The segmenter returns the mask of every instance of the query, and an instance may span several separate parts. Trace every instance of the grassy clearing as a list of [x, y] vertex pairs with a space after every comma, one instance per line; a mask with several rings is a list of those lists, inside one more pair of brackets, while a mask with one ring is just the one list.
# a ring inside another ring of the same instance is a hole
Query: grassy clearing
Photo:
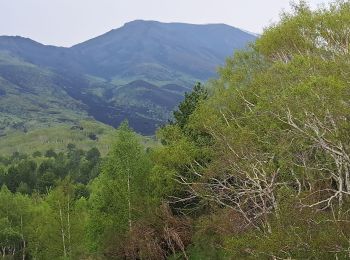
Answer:
[[53, 127], [36, 129], [25, 133], [19, 131], [13, 132], [4, 137], [0, 137], [0, 155], [9, 155], [16, 151], [30, 154], [35, 151], [39, 151], [43, 152], [51, 148], [57, 151], [64, 151], [69, 143], [74, 143], [79, 148], [86, 150], [96, 146], [102, 154], [106, 154], [109, 148], [110, 142], [113, 132], [113, 128], [97, 122], [89, 121], [82, 121], [77, 125], [72, 127], [71, 125], [58, 125]]
[[[50, 149], [54, 149], [56, 152], [65, 151], [68, 144], [71, 143], [75, 144], [79, 149], [87, 150], [93, 147], [97, 147], [100, 151], [102, 155], [106, 155], [112, 142], [114, 134], [114, 128], [95, 121], [88, 121], [86, 120], [81, 122], [75, 126], [61, 124], [52, 127], [35, 129], [26, 133], [19, 131], [13, 132], [4, 137], [0, 137], [0, 155], [10, 155], [14, 152], [18, 152], [30, 154], [36, 151], [44, 152]], [[152, 137], [140, 136], [142, 142], [146, 148], [151, 148], [160, 144]]]

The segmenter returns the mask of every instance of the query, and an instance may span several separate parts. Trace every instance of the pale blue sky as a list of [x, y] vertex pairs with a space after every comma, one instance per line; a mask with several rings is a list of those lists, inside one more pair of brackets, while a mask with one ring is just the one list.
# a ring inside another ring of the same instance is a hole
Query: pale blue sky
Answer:
[[[121, 26], [126, 22], [137, 19], [154, 20], [165, 22], [183, 22], [200, 24], [215, 23], [224, 23], [256, 33], [261, 33], [264, 27], [278, 20], [279, 15], [282, 10], [288, 10], [290, 0], [0, 0], [0, 35], [18, 35], [31, 38], [42, 43], [63, 46], [70, 46], [99, 35]], [[313, 8], [322, 3], [333, 2], [329, 0], [308, 0]]]

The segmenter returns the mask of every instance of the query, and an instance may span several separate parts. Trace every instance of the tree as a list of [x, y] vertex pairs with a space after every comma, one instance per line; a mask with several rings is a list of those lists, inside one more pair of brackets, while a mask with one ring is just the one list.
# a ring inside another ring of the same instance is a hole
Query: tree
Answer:
[[50, 149], [45, 152], [45, 157], [50, 158], [56, 158], [57, 156], [56, 152], [52, 149]]
[[194, 111], [197, 107], [201, 101], [205, 100], [208, 96], [208, 92], [207, 91], [202, 85], [199, 81], [193, 88], [193, 90], [189, 93], [185, 93], [185, 97], [178, 107], [178, 110], [174, 111], [173, 115], [175, 120], [171, 123], [178, 125], [180, 128], [184, 128], [188, 121], [190, 116]]
[[20, 194], [14, 194], [9, 191], [6, 186], [2, 186], [0, 193], [0, 249], [2, 253], [3, 257], [10, 255], [14, 257], [25, 259], [28, 254], [27, 247], [28, 240], [29, 238], [28, 234], [27, 229], [30, 224], [32, 217], [30, 213], [30, 208], [31, 204], [29, 198]]
[[75, 191], [75, 187], [67, 177], [63, 180], [58, 182], [56, 187], [50, 191], [45, 199], [38, 198], [38, 202], [35, 206], [33, 210], [36, 216], [31, 225], [31, 242], [30, 247], [31, 251], [36, 257], [46, 259], [69, 258], [74, 259], [78, 258], [86, 252], [85, 245], [84, 231], [86, 226], [87, 216], [86, 204], [79, 200], [76, 200]]
[[95, 241], [99, 243], [103, 248], [108, 242], [112, 243], [119, 236], [125, 234], [133, 229], [133, 223], [140, 215], [144, 215], [150, 210], [149, 201], [147, 197], [150, 190], [148, 176], [151, 165], [148, 156], [139, 143], [139, 139], [133, 131], [128, 126], [125, 122], [118, 128], [116, 133], [114, 143], [101, 169], [101, 173], [92, 186], [92, 193], [90, 200], [92, 210], [91, 214], [90, 229], [91, 235]]

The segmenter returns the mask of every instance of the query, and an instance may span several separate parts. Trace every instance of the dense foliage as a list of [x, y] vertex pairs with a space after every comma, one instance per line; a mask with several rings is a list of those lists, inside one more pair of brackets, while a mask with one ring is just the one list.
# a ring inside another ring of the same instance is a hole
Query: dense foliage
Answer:
[[31, 155], [23, 154], [16, 152], [10, 157], [0, 157], [0, 186], [4, 185], [12, 192], [19, 192], [23, 194], [28, 194], [39, 193], [44, 194], [56, 186], [57, 180], [64, 179], [68, 176], [71, 181], [77, 184], [85, 185], [98, 175], [100, 162], [100, 151], [96, 148], [92, 148], [88, 151], [84, 151], [76, 148], [74, 144], [68, 144], [66, 153], [61, 152], [57, 153], [52, 149], [48, 150], [43, 154], [37, 150]]
[[349, 245], [350, 237], [350, 121], [350, 75], [350, 3], [338, 1], [327, 8], [312, 11], [303, 3], [294, 6], [294, 13], [282, 15], [281, 22], [270, 27], [248, 50], [236, 53], [219, 72], [219, 78], [211, 82], [206, 89], [199, 83], [174, 112], [174, 121], [157, 131], [161, 145], [145, 149], [139, 137], [125, 123], [120, 126], [112, 139], [109, 154], [101, 160], [99, 151], [95, 148], [85, 152], [70, 144], [64, 154], [49, 150], [43, 154], [36, 152], [29, 156], [17, 153], [10, 157], [1, 157], [0, 178], [2, 186], [0, 193], [0, 251], [5, 256], [26, 259], [284, 259], [345, 259], [350, 257]]
[[96, 147], [86, 151], [76, 148], [74, 144], [69, 144], [66, 152], [56, 153], [53, 149], [48, 150], [43, 154], [37, 150], [31, 155], [16, 152], [10, 157], [0, 157], [0, 183], [2, 187], [0, 193], [0, 234], [1, 252], [3, 256], [13, 257], [17, 259], [22, 258], [48, 259], [64, 257], [75, 257], [85, 252], [81, 238], [85, 229], [87, 213], [86, 200], [89, 196], [89, 191], [86, 185], [98, 175], [101, 160], [99, 151]]

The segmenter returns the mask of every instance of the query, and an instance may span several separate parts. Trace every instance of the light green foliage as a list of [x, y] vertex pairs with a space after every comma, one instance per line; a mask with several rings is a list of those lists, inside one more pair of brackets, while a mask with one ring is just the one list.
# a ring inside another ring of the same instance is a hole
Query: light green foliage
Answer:
[[195, 144], [185, 137], [180, 128], [176, 125], [171, 125], [158, 131], [158, 137], [167, 143], [167, 145], [156, 148], [152, 153], [152, 159], [156, 164], [153, 168], [151, 177], [153, 181], [156, 185], [157, 193], [164, 195], [168, 195], [172, 193], [175, 189], [179, 188], [177, 184], [174, 180], [174, 176], [177, 172], [185, 168], [183, 167], [186, 163], [189, 163], [194, 160], [199, 153], [199, 151], [195, 145]]
[[[350, 187], [349, 162], [350, 147], [348, 115], [350, 106], [349, 72], [349, 33], [348, 35], [350, 3], [338, 1], [328, 8], [312, 11], [304, 4], [295, 5], [293, 13], [283, 14], [281, 22], [268, 28], [249, 50], [236, 53], [219, 72], [221, 77], [211, 83], [211, 96], [193, 110], [184, 128], [208, 136], [210, 141], [204, 147], [173, 125], [159, 131], [166, 145], [158, 150], [156, 172], [158, 179], [164, 171], [168, 180], [175, 180], [182, 188], [171, 191], [183, 211], [189, 204], [193, 206], [197, 215], [206, 215], [208, 210], [216, 214], [222, 214], [218, 208], [226, 208], [238, 213], [231, 221], [242, 222], [243, 229], [238, 232], [233, 229], [224, 235], [230, 243], [225, 246], [234, 258], [276, 258], [343, 257], [349, 253], [346, 241], [350, 235], [349, 230], [341, 224], [349, 218], [348, 212]], [[195, 144], [197, 155], [208, 149], [210, 156], [202, 157], [193, 156], [193, 146], [180, 145], [188, 142]], [[288, 211], [282, 206], [285, 195], [294, 198], [288, 204]], [[288, 213], [296, 215], [300, 222], [287, 222]], [[311, 222], [318, 222], [320, 226], [306, 227]], [[216, 247], [225, 244], [225, 237]], [[342, 233], [344, 237], [337, 237], [336, 233]], [[178, 159], [186, 154], [186, 160]], [[330, 221], [328, 228], [322, 225]], [[289, 193], [281, 192], [286, 187]], [[192, 251], [197, 255], [195, 246]]]
[[139, 139], [136, 134], [129, 129], [127, 123], [123, 123], [118, 129], [113, 141], [112, 147], [103, 164], [101, 174], [92, 185], [92, 195], [90, 199], [91, 208], [90, 227], [90, 236], [93, 244], [105, 247], [114, 241], [121, 241], [123, 234], [132, 229], [133, 222], [138, 219], [140, 215], [146, 215], [152, 210], [151, 206], [151, 202], [148, 197], [151, 191], [151, 188], [148, 176], [151, 167], [151, 163], [143, 147], [141, 147]]
[[49, 242], [44, 248], [51, 257], [61, 257], [74, 259], [79, 256], [80, 256], [86, 251], [84, 247], [85, 245], [84, 236], [85, 226], [87, 218], [87, 212], [83, 202], [75, 199], [75, 187], [70, 183], [69, 179], [65, 179], [52, 191], [48, 195], [46, 199], [50, 210], [49, 216], [51, 217], [46, 235], [46, 238]]
[[33, 201], [30, 211], [32, 218], [30, 223], [27, 227], [28, 237], [28, 250], [33, 257], [40, 259], [75, 259], [82, 256], [86, 253], [86, 245], [85, 232], [87, 217], [87, 208], [83, 198], [75, 199], [75, 187], [70, 183], [69, 179], [65, 179], [43, 199], [37, 195], [33, 195]]
[[28, 227], [29, 227], [32, 220], [32, 215], [31, 217], [30, 210], [31, 202], [29, 198], [20, 194], [13, 194], [8, 190], [6, 186], [2, 186], [0, 193], [0, 236], [1, 252], [3, 256], [7, 256], [14, 255], [18, 256], [27, 254], [27, 249], [25, 243], [29, 237]]

